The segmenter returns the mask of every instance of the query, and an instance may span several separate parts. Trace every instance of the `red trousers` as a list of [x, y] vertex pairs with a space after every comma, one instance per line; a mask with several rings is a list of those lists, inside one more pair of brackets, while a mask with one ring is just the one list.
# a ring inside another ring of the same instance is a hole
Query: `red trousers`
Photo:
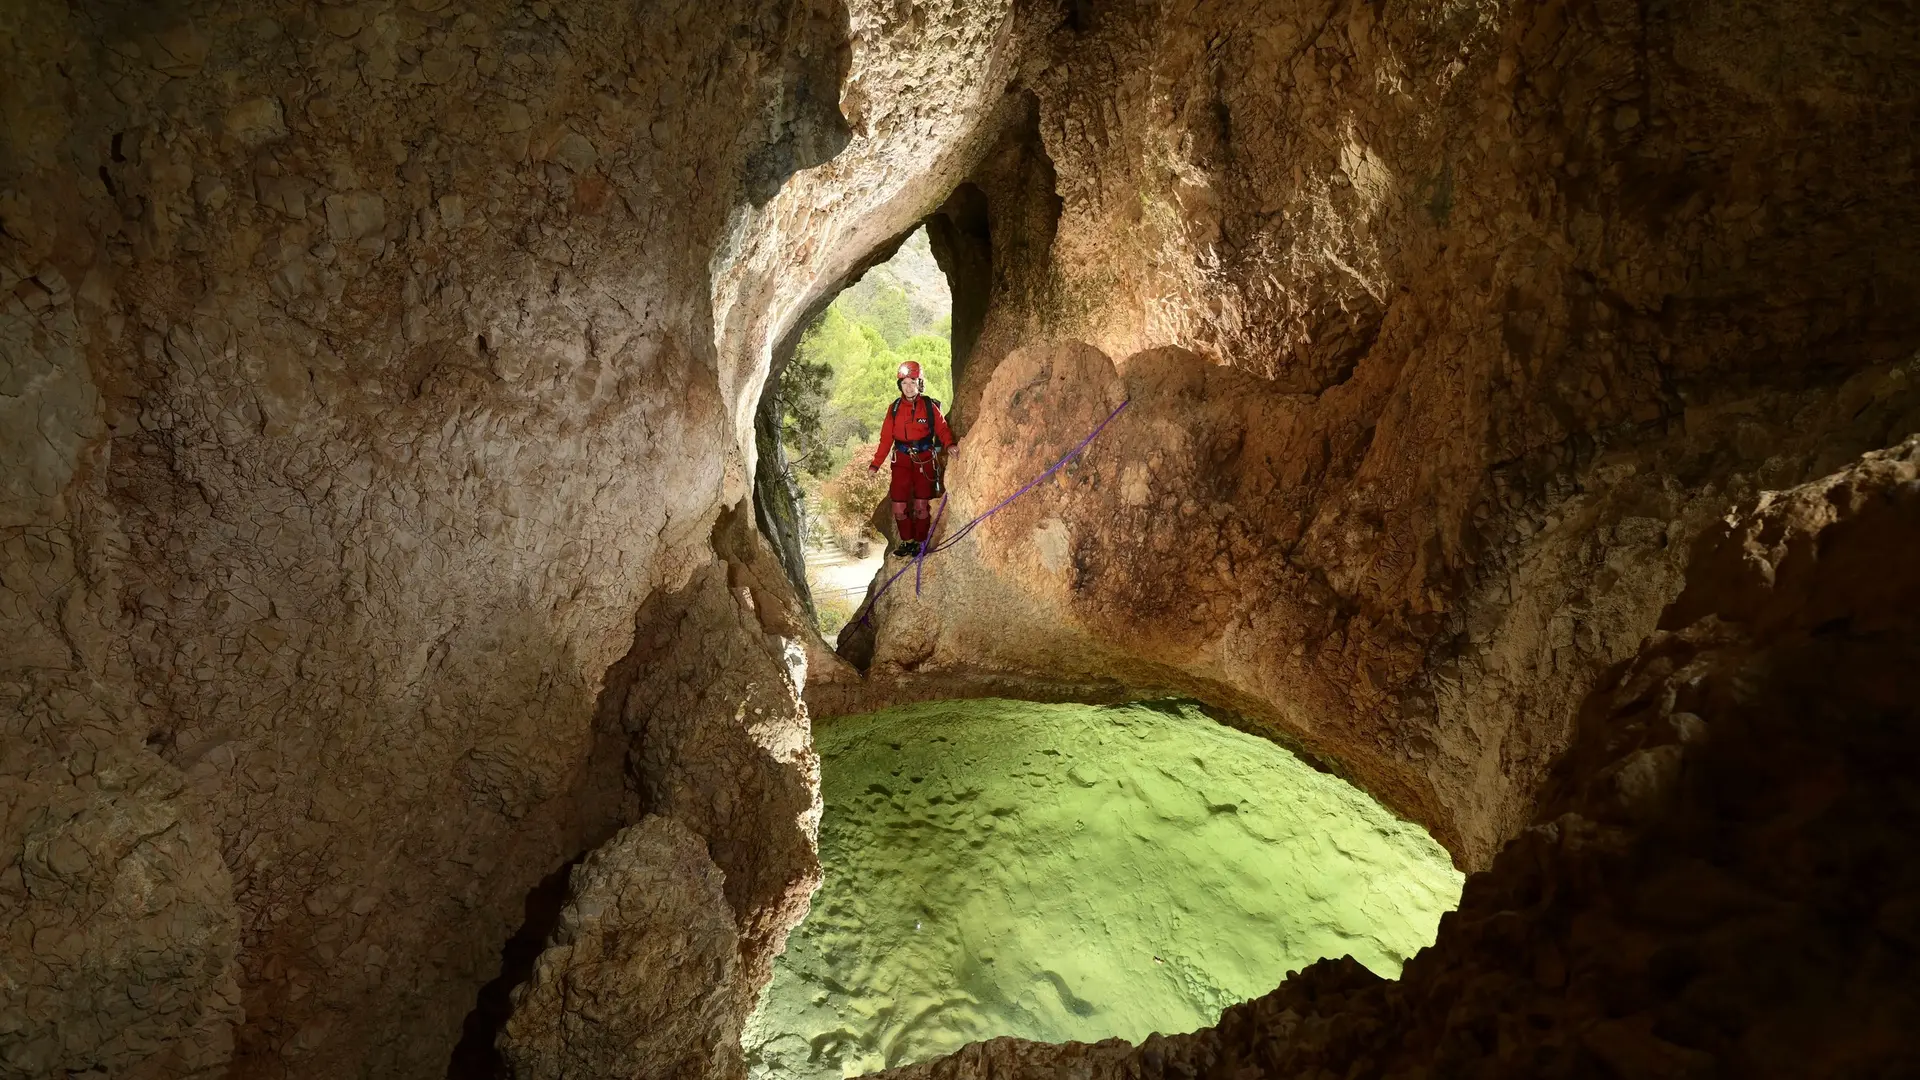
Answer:
[[904, 451], [893, 454], [889, 494], [899, 538], [904, 541], [927, 541], [930, 527], [929, 505], [934, 493], [934, 458], [931, 452], [913, 456]]

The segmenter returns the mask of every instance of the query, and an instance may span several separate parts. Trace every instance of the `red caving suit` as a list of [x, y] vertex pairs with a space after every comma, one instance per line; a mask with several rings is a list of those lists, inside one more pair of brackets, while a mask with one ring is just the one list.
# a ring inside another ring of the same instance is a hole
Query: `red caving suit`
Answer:
[[891, 404], [883, 421], [879, 443], [871, 464], [877, 468], [891, 450], [893, 454], [889, 498], [896, 505], [912, 500], [918, 501], [912, 523], [903, 522], [902, 539], [927, 539], [919, 532], [925, 528], [924, 501], [934, 497], [934, 442], [950, 449], [956, 441], [937, 401], [923, 393], [910, 401], [901, 396]]

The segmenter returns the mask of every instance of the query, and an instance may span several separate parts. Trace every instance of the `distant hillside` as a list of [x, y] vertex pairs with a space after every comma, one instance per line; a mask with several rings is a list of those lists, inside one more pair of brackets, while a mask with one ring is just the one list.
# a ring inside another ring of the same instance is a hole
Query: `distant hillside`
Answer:
[[926, 229], [917, 230], [888, 262], [872, 269], [855, 284], [844, 291], [836, 302], [848, 316], [877, 323], [892, 287], [905, 293], [908, 315], [905, 336], [909, 337], [927, 333], [946, 333], [952, 305], [949, 285], [932, 254]]

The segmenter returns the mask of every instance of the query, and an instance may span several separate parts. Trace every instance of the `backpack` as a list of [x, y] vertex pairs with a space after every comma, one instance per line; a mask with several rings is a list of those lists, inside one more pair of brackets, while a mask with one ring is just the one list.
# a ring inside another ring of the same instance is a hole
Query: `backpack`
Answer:
[[[898, 406], [903, 399], [897, 396], [890, 406], [888, 414], [888, 422], [890, 426], [897, 413]], [[942, 407], [941, 402], [925, 394], [921, 394], [917, 400], [923, 400], [929, 402], [936, 411]], [[932, 423], [932, 416], [930, 413], [927, 417], [927, 422]], [[918, 418], [916, 406], [916, 419]]]
[[[929, 395], [921, 394], [915, 401], [925, 400], [931, 407], [925, 417], [930, 429], [926, 436], [911, 443], [899, 444], [911, 452], [919, 452], [930, 449], [938, 440], [937, 432], [933, 424], [935, 412], [940, 409], [941, 403]], [[889, 434], [893, 429], [893, 422], [902, 399], [897, 396], [890, 406], [887, 416], [886, 424]], [[916, 404], [914, 419], [921, 418]]]

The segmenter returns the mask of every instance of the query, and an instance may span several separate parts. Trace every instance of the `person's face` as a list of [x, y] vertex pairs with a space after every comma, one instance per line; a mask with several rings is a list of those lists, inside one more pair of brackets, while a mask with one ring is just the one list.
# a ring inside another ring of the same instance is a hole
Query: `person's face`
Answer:
[[921, 393], [920, 380], [906, 378], [899, 380], [902, 394], [909, 400], [916, 398]]

